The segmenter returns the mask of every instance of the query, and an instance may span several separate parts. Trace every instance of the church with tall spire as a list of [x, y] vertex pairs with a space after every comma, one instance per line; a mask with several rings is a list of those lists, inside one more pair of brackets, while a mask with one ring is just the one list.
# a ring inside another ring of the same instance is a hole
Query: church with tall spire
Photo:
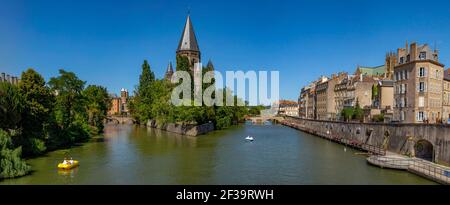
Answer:
[[[188, 15], [185, 24], [183, 31], [176, 50], [176, 55], [184, 56], [188, 58], [191, 69], [193, 69], [196, 62], [197, 63], [201, 63], [201, 54], [196, 36], [195, 34], [193, 25], [191, 21], [190, 15]], [[165, 77], [166, 79], [170, 79], [173, 74], [173, 68], [171, 63], [169, 63], [169, 64], [166, 71]]]
[[176, 49], [176, 54], [182, 56], [186, 56], [189, 60], [190, 65], [193, 67], [195, 63], [200, 63], [201, 61], [201, 53], [198, 44], [193, 25], [191, 21], [190, 15], [188, 15], [187, 18], [178, 46], [177, 51]]
[[[193, 25], [189, 14], [186, 20], [185, 25], [180, 38], [176, 51], [176, 55], [183, 56], [187, 57], [191, 68], [193, 71], [195, 63], [201, 63], [201, 54], [196, 36], [195, 34]], [[174, 70], [171, 61], [167, 67], [165, 75], [165, 79], [170, 79], [174, 72]], [[215, 70], [211, 60], [209, 60], [206, 67], [210, 70]]]

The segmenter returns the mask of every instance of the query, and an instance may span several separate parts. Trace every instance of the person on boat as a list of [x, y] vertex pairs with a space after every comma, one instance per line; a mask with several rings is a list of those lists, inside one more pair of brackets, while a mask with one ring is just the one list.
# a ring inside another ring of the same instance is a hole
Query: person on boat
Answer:
[[70, 165], [71, 164], [73, 164], [73, 162], [74, 162], [72, 158], [69, 160]]
[[63, 165], [68, 164], [68, 162], [66, 158], [65, 157], [62, 164], [65, 164]]

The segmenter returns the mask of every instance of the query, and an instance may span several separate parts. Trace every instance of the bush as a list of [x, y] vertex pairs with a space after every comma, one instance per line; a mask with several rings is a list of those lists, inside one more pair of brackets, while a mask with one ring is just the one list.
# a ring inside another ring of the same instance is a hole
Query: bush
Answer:
[[375, 122], [384, 122], [384, 115], [382, 114], [378, 114], [380, 115], [374, 115], [372, 120]]
[[28, 174], [30, 170], [30, 166], [26, 164], [26, 162], [20, 157], [22, 151], [21, 147], [15, 148], [17, 149], [12, 149], [12, 144], [10, 135], [6, 132], [0, 128], [0, 178], [12, 178], [22, 176]]

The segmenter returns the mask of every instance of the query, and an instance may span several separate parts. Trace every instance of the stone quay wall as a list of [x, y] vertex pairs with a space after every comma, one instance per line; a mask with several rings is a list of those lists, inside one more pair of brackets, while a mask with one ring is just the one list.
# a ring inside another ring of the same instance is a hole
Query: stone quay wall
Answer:
[[165, 131], [183, 135], [194, 136], [205, 134], [209, 132], [214, 131], [214, 125], [212, 122], [200, 125], [185, 124], [167, 123], [161, 124], [163, 123], [158, 123], [154, 120], [149, 120], [146, 125], [148, 127], [164, 130]]
[[416, 157], [421, 157], [417, 155], [430, 156], [430, 160], [436, 163], [450, 165], [450, 125], [436, 124], [421, 124], [387, 123], [370, 123], [348, 122], [330, 121], [306, 119], [295, 117], [286, 117], [282, 124], [288, 123], [297, 129], [321, 136], [325, 135], [338, 136], [342, 138], [361, 143], [383, 148], [388, 151], [400, 154]]

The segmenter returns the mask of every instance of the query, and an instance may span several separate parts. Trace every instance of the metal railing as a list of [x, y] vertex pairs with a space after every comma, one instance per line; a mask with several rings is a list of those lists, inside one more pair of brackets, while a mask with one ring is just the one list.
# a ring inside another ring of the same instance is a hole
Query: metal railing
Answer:
[[393, 168], [404, 168], [411, 172], [425, 177], [442, 184], [450, 184], [450, 168], [445, 168], [442, 166], [420, 159], [415, 158], [407, 159], [400, 159], [395, 158], [383, 157], [371, 156], [373, 157], [369, 157], [369, 161], [372, 161], [372, 163], [382, 167]]
[[286, 120], [280, 123], [290, 127], [304, 131], [335, 142], [349, 146], [353, 148], [366, 151], [371, 154], [380, 155], [386, 155], [386, 151], [384, 148], [364, 143], [360, 142], [356, 140], [343, 138], [331, 133], [332, 132], [328, 130], [324, 132], [322, 131], [317, 131], [304, 126], [299, 125], [294, 122], [289, 120]]

